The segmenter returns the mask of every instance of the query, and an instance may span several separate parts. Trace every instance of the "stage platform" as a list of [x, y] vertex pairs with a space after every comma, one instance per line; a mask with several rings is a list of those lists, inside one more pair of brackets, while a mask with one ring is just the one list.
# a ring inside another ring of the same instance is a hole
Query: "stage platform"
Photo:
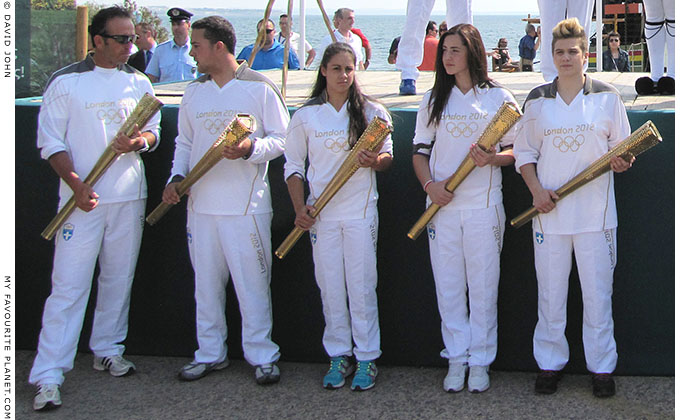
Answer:
[[[398, 88], [400, 81], [400, 73], [395, 71], [359, 71], [356, 77], [365, 93], [378, 99], [390, 109], [417, 109], [424, 93], [432, 87], [434, 79], [434, 72], [422, 72], [417, 82], [417, 95], [407, 96], [398, 96]], [[648, 76], [648, 73], [629, 73], [602, 72], [598, 73], [587, 73], [596, 79], [610, 83], [618, 89], [628, 110], [644, 111], [649, 110], [667, 110], [675, 108], [675, 96], [638, 96], [635, 90], [635, 82], [639, 77]], [[490, 76], [513, 92], [519, 104], [522, 104], [532, 88], [544, 83], [541, 73], [535, 72], [523, 72], [509, 73], [491, 72]], [[310, 70], [293, 70], [288, 72], [286, 103], [290, 106], [298, 107], [305, 102], [313, 84], [316, 73]], [[166, 104], [179, 104], [184, 90], [189, 81], [176, 83], [160, 84], [155, 86], [156, 95]], [[281, 70], [262, 71], [281, 87]]]

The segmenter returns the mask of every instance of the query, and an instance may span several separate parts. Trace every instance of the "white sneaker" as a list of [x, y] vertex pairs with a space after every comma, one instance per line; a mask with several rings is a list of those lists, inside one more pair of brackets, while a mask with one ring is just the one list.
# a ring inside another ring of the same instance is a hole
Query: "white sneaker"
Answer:
[[462, 363], [450, 363], [449, 366], [448, 373], [445, 378], [443, 383], [443, 387], [446, 392], [458, 392], [463, 390], [464, 386], [467, 369], [467, 365]]
[[470, 366], [469, 370], [468, 385], [468, 391], [472, 393], [478, 393], [486, 391], [490, 387], [490, 383], [488, 371], [488, 366]]
[[43, 385], [39, 385], [33, 403], [33, 409], [37, 411], [44, 410], [48, 410], [60, 407], [62, 403], [58, 384], [45, 384]]
[[124, 376], [132, 372], [136, 369], [134, 364], [119, 355], [111, 355], [113, 356], [101, 357], [94, 357], [93, 367], [95, 370], [102, 371], [108, 370], [111, 375], [117, 377]]

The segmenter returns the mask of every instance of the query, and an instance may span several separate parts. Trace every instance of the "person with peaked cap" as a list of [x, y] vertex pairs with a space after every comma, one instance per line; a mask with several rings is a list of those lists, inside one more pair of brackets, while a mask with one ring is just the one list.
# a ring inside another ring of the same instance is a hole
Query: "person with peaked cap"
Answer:
[[183, 9], [175, 7], [168, 10], [167, 14], [170, 18], [172, 27], [173, 39], [159, 45], [156, 49], [151, 60], [146, 67], [146, 72], [153, 83], [162, 82], [169, 82], [195, 79], [198, 75], [196, 65], [189, 53], [191, 49], [189, 34], [190, 24], [190, 18], [194, 15]]

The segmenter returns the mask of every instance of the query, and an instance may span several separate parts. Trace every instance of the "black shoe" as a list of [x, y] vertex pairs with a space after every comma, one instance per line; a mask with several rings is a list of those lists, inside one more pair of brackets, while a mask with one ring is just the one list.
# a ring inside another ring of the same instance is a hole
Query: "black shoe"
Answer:
[[535, 392], [542, 394], [552, 394], [557, 391], [558, 383], [562, 376], [562, 371], [545, 370], [541, 370], [537, 377], [535, 384]]
[[592, 377], [593, 395], [599, 398], [604, 398], [611, 397], [615, 395], [615, 382], [611, 374], [605, 374], [594, 374]]
[[641, 77], [636, 80], [635, 85], [635, 89], [639, 96], [643, 96], [657, 94], [657, 89], [656, 85], [650, 77]]
[[660, 78], [657, 84], [658, 91], [660, 95], [675, 95], [675, 81], [673, 78], [666, 76]]

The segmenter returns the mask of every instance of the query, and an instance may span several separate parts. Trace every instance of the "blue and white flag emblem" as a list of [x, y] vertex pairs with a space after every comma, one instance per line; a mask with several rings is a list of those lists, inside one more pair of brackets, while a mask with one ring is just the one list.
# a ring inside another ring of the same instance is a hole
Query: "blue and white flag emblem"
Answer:
[[310, 240], [313, 246], [316, 243], [317, 239], [317, 235], [315, 230], [310, 230]]
[[74, 232], [74, 227], [71, 223], [67, 223], [63, 225], [62, 236], [65, 241], [69, 241], [73, 236]]
[[427, 225], [428, 235], [431, 240], [434, 240], [436, 235], [435, 230], [435, 225], [431, 223]]
[[187, 230], [187, 235], [188, 243], [191, 244], [192, 242], [192, 235], [190, 230], [188, 228]]
[[542, 244], [544, 240], [544, 236], [543, 233], [539, 232], [535, 232], [535, 237], [536, 241], [538, 244]]

